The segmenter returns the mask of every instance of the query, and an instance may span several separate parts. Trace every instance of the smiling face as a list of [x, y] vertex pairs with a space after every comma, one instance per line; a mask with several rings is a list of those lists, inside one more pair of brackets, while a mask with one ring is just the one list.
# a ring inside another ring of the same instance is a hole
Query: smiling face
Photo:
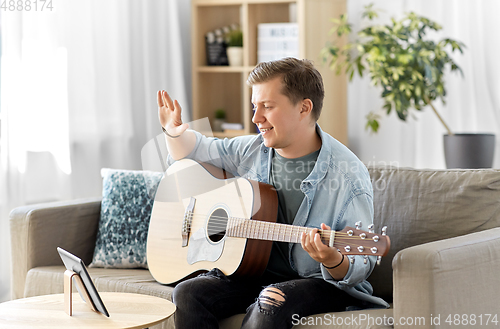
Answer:
[[288, 158], [300, 157], [301, 150], [305, 150], [304, 145], [304, 137], [307, 135], [306, 130], [314, 129], [315, 121], [311, 117], [312, 102], [307, 98], [294, 104], [289, 98], [282, 93], [283, 87], [282, 77], [278, 77], [252, 86], [252, 99], [254, 114], [252, 120], [258, 127], [263, 137], [265, 146], [276, 149], [279, 154]]

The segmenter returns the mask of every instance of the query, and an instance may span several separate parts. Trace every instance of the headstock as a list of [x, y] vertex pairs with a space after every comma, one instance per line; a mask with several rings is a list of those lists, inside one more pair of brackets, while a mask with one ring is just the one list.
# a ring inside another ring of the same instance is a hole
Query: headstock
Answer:
[[[365, 255], [364, 263], [366, 263], [368, 259], [368, 255], [378, 256], [376, 260], [379, 265], [381, 258], [387, 254], [390, 248], [390, 240], [386, 233], [388, 228], [384, 226], [380, 234], [375, 233], [373, 229], [373, 223], [368, 227], [369, 231], [368, 232], [361, 230], [361, 222], [356, 222], [356, 228], [346, 227], [343, 230], [335, 232], [334, 242], [333, 246], [339, 249], [341, 253], [349, 256], [360, 255]], [[349, 257], [351, 263], [354, 263], [354, 257]]]

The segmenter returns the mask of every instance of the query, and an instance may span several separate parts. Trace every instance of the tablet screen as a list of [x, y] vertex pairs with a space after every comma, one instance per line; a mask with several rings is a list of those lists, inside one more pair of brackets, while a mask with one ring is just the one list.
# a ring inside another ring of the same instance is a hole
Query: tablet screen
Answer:
[[[57, 250], [66, 268], [67, 269], [77, 273], [80, 277], [90, 297], [92, 302], [97, 310], [108, 317], [110, 317], [89, 275], [85, 265], [81, 259], [65, 250], [59, 247], [58, 246]], [[77, 285], [78, 290], [83, 299], [82, 293]]]

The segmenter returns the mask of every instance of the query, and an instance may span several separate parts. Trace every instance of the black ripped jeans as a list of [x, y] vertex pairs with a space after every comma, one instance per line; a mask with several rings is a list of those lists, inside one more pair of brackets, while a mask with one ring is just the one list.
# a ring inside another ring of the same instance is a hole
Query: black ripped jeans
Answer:
[[[256, 280], [239, 280], [226, 277], [220, 270], [216, 269], [178, 284], [174, 290], [172, 298], [177, 309], [174, 315], [176, 329], [193, 329], [218, 328], [218, 321], [239, 313], [246, 313], [243, 323], [241, 328], [292, 328], [294, 321], [300, 321], [301, 317], [322, 313], [338, 311], [344, 311], [347, 306], [361, 306], [361, 302], [322, 279], [298, 279], [276, 283], [276, 278], [269, 277]], [[277, 288], [283, 293], [284, 302], [273, 299], [258, 297], [265, 286]]]

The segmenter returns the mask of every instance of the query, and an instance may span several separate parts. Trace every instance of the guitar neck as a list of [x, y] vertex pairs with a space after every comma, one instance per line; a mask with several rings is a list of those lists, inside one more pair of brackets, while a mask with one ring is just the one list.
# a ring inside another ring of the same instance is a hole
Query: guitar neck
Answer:
[[[236, 237], [272, 241], [295, 243], [300, 243], [302, 233], [309, 233], [314, 228], [296, 226], [292, 225], [245, 219], [237, 218], [229, 218], [226, 234], [232, 237]], [[322, 238], [322, 240], [325, 244], [329, 244], [331, 235], [335, 231], [323, 230], [318, 230]]]
[[[388, 253], [390, 246], [390, 240], [385, 232], [385, 228], [382, 229], [382, 234], [378, 235], [372, 231], [368, 232], [360, 230], [357, 223], [357, 228], [346, 227], [340, 231], [326, 230], [318, 230], [322, 241], [327, 245], [338, 248], [343, 254], [350, 255], [363, 255], [384, 256]], [[231, 237], [235, 237], [262, 240], [295, 243], [300, 243], [302, 233], [310, 233], [314, 228], [297, 226], [263, 221], [229, 217], [226, 229], [226, 234]]]

